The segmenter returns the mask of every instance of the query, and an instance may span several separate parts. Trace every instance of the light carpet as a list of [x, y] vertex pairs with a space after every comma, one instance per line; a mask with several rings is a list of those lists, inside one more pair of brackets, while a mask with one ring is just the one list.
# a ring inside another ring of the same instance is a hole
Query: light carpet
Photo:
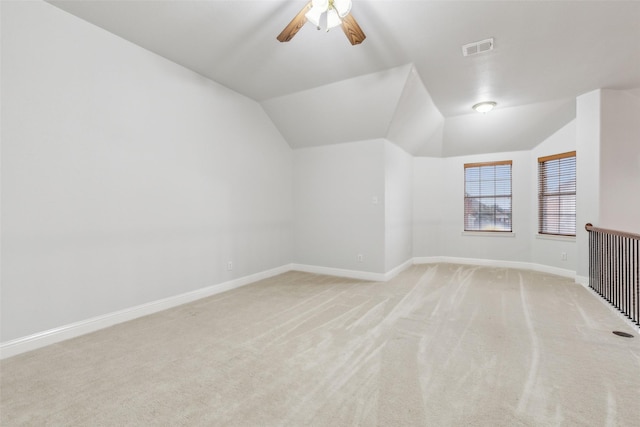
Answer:
[[[0, 423], [4, 426], [29, 425], [92, 426], [196, 425], [219, 426], [640, 426], [640, 339], [635, 331], [583, 287], [566, 278], [529, 271], [445, 264], [412, 266], [387, 283], [368, 282], [296, 272], [286, 274], [2, 361]], [[635, 338], [622, 338], [612, 334], [613, 329], [633, 333]]]

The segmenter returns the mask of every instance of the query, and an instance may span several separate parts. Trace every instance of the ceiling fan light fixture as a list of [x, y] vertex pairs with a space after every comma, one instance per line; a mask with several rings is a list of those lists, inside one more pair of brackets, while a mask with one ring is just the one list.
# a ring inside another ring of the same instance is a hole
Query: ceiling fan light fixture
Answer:
[[327, 11], [327, 20], [326, 27], [327, 31], [340, 25], [342, 22], [335, 9], [330, 9], [332, 10]]
[[360, 44], [365, 40], [366, 36], [351, 13], [352, 0], [310, 0], [306, 4], [294, 17], [281, 32], [276, 38], [279, 42], [289, 42], [308, 21], [319, 30], [323, 29], [327, 31], [332, 28], [339, 26], [341, 27], [350, 44], [354, 46]]
[[473, 106], [472, 108], [476, 111], [481, 113], [485, 113], [489, 112], [494, 109], [497, 104], [496, 102], [490, 101], [484, 101], [486, 102], [481, 102], [474, 105]]
[[[315, 25], [318, 29], [323, 28], [327, 30], [337, 27], [342, 23], [342, 18], [349, 14], [352, 5], [351, 0], [311, 0], [312, 7], [305, 15], [308, 21]], [[324, 21], [326, 18], [326, 24]]]
[[320, 22], [322, 14], [326, 12], [326, 8], [324, 11], [320, 8], [313, 6], [305, 15], [306, 19], [310, 22], [317, 27], [320, 27]]
[[337, 12], [341, 19], [342, 18], [343, 18], [350, 13], [352, 5], [352, 1], [350, 0], [333, 0], [333, 6], [334, 8]]

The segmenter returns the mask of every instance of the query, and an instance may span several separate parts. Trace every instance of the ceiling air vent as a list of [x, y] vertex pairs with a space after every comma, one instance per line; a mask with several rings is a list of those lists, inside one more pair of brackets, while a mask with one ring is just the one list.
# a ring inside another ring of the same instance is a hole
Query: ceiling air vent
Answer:
[[493, 50], [494, 44], [494, 39], [492, 38], [487, 39], [471, 43], [462, 46], [463, 56], [470, 56], [489, 51]]

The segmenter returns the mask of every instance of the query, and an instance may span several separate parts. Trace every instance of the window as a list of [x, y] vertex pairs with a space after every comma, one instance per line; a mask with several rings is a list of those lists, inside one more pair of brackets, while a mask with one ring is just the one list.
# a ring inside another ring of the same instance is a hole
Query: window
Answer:
[[572, 236], [576, 236], [576, 151], [538, 158], [539, 194], [538, 214], [539, 222], [538, 230], [540, 234], [546, 234]]
[[512, 232], [512, 185], [511, 180], [512, 160], [494, 162], [465, 164], [464, 230], [469, 231], [495, 231]]

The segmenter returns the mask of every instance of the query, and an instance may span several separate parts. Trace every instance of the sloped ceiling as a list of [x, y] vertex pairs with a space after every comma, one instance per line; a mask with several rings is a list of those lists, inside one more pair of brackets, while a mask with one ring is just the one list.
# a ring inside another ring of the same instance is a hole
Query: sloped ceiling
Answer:
[[[97, 1], [49, 0], [53, 5], [201, 74], [261, 103], [292, 148], [376, 138], [386, 138], [414, 155], [447, 156], [530, 148], [575, 116], [575, 96], [600, 88], [627, 90], [640, 87], [640, 1], [498, 1], [354, 0], [352, 13], [368, 36], [362, 45], [352, 47], [339, 29], [326, 33], [306, 24], [290, 43], [278, 43], [274, 37], [308, 1], [304, 0], [105, 0]], [[461, 45], [491, 37], [495, 38], [495, 50], [472, 57], [462, 57]], [[495, 111], [484, 116], [471, 112], [470, 106], [481, 100], [493, 100], [499, 103]]]
[[524, 150], [532, 148], [561, 128], [576, 116], [575, 98], [562, 100], [545, 102], [495, 110], [487, 114], [474, 114], [447, 118], [444, 131], [442, 156], [454, 156], [495, 152]]
[[409, 65], [346, 80], [272, 99], [262, 102], [263, 107], [292, 147], [297, 148], [385, 137], [396, 109], [410, 70]]
[[490, 114], [473, 113], [445, 118], [436, 106], [413, 65], [407, 65], [263, 101], [262, 105], [291, 146], [297, 148], [364, 140], [384, 138], [394, 143], [415, 156], [437, 157], [530, 149], [575, 118], [575, 102], [573, 98], [495, 110]]
[[412, 66], [406, 80], [403, 91], [387, 133], [385, 137], [413, 155], [438, 156], [442, 155], [442, 143], [444, 119], [421, 80], [416, 68]]

